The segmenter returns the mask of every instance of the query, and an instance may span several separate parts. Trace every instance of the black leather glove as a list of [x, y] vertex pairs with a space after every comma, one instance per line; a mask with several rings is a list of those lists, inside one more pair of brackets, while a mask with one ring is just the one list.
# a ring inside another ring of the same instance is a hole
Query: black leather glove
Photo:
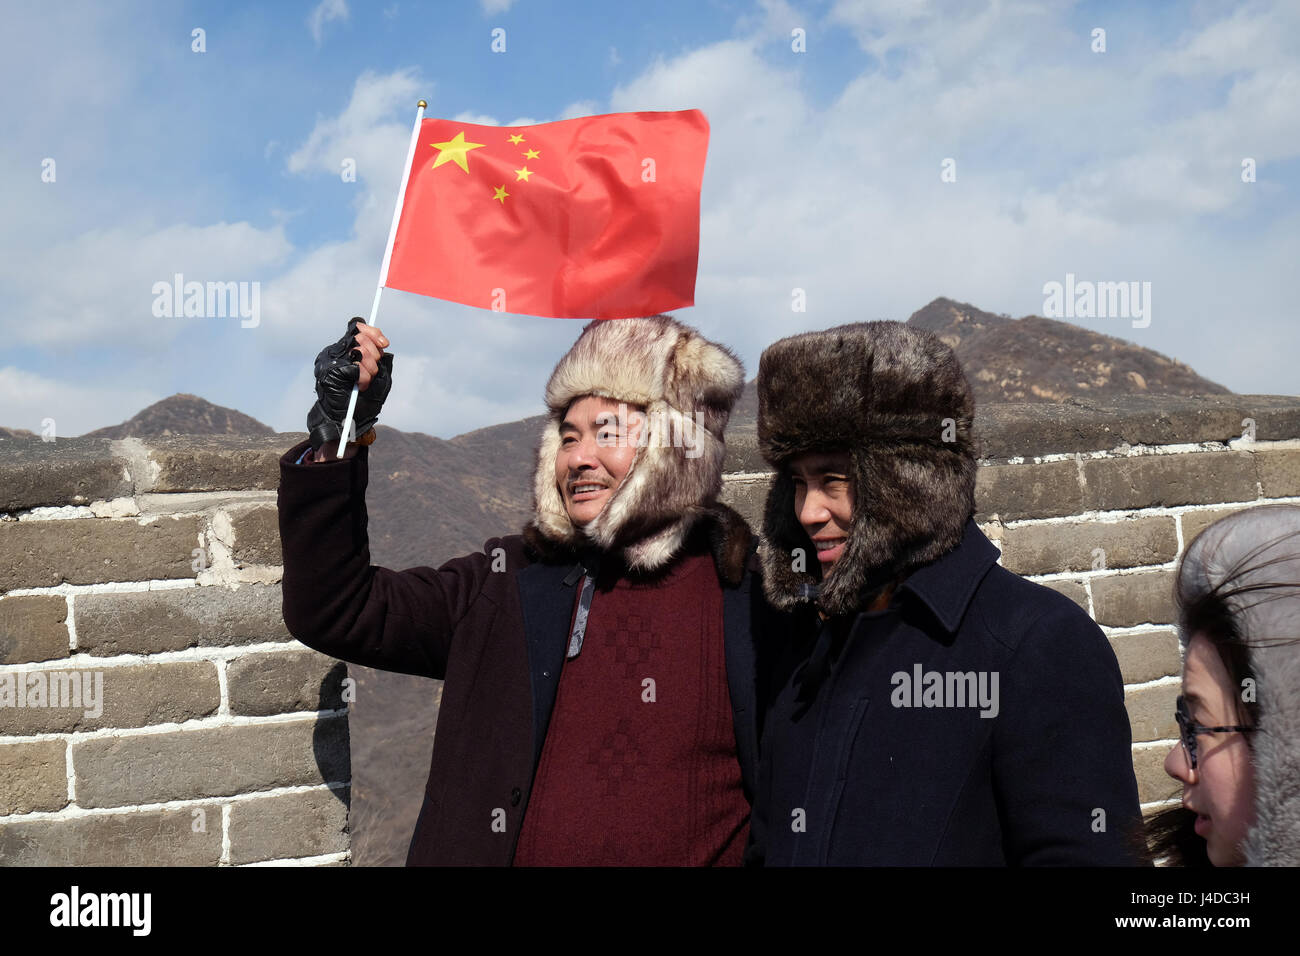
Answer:
[[[358, 383], [361, 369], [355, 334], [360, 317], [354, 317], [349, 322], [345, 336], [321, 351], [315, 361], [315, 370], [317, 401], [308, 413], [307, 424], [311, 446], [316, 449], [337, 445], [341, 436], [343, 419], [346, 414], [353, 386]], [[350, 435], [351, 441], [365, 435], [376, 423], [383, 403], [391, 388], [392, 353], [385, 353], [380, 357], [378, 372], [371, 380], [367, 388], [359, 392], [354, 413], [355, 431]]]

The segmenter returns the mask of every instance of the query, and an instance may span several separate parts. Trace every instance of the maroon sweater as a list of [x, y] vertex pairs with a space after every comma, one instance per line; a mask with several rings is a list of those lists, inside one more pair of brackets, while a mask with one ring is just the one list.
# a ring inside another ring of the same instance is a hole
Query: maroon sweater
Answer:
[[749, 806], [743, 794], [724, 659], [723, 602], [713, 558], [697, 547], [678, 560], [668, 573], [650, 582], [598, 579], [580, 655], [563, 664], [554, 707], [515, 856], [515, 865], [740, 865], [748, 830]]

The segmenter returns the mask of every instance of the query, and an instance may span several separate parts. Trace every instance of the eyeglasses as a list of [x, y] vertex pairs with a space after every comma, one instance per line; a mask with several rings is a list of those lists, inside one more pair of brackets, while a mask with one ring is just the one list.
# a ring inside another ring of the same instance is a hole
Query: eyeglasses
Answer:
[[1184, 697], [1180, 695], [1176, 701], [1175, 717], [1179, 727], [1181, 740], [1191, 770], [1197, 770], [1197, 755], [1196, 736], [1202, 734], [1229, 732], [1245, 733], [1255, 731], [1255, 727], [1238, 725], [1222, 726], [1205, 726], [1193, 723]]

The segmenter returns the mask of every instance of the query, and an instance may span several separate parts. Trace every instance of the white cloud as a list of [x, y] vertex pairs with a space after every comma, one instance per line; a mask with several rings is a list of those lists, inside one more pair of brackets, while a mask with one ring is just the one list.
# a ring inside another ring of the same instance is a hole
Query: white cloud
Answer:
[[349, 11], [346, 0], [323, 0], [313, 8], [306, 21], [310, 33], [315, 43], [319, 47], [322, 42], [324, 27], [327, 23], [338, 20], [346, 21], [349, 17]]
[[172, 281], [179, 272], [186, 282], [259, 282], [264, 285], [282, 266], [292, 249], [279, 226], [262, 230], [247, 223], [220, 223], [206, 226], [174, 225], [152, 230], [133, 227], [91, 230], [47, 248], [20, 250], [0, 263], [0, 277], [33, 319], [16, 327], [13, 333], [19, 340], [40, 346], [119, 346], [129, 339], [134, 352], [163, 352], [170, 348], [175, 337], [205, 322], [237, 321], [232, 319], [158, 318], [153, 315], [154, 283]]
[[[322, 172], [337, 176], [343, 157], [357, 158], [359, 180], [374, 181], [378, 169], [400, 167], [401, 159], [393, 160], [395, 145], [399, 145], [398, 156], [404, 158], [419, 94], [432, 92], [422, 87], [415, 69], [405, 69], [382, 75], [367, 70], [358, 77], [348, 103], [338, 115], [332, 118], [320, 116], [305, 142], [291, 153], [286, 163], [291, 173]], [[405, 122], [396, 121], [400, 107], [409, 103], [410, 113]]]
[[480, 6], [484, 15], [491, 16], [508, 12], [515, 2], [515, 0], [480, 0]]
[[[1169, 37], [1137, 34], [1123, 7], [1108, 15], [1110, 53], [1092, 56], [1067, 4], [839, 3], [816, 17], [784, 0], [764, 0], [729, 39], [655, 60], [642, 73], [564, 106], [553, 119], [604, 112], [701, 108], [712, 124], [702, 203], [698, 305], [678, 316], [739, 350], [752, 377], [762, 348], [779, 336], [861, 319], [901, 318], [939, 294], [1017, 315], [1042, 311], [1042, 284], [1071, 272], [1085, 278], [1153, 281], [1153, 322], [1145, 331], [1111, 319], [1081, 323], [1178, 357], [1212, 379], [1242, 391], [1295, 391], [1291, 358], [1300, 348], [1287, 279], [1300, 252], [1300, 214], [1277, 172], [1300, 153], [1300, 76], [1289, 40], [1300, 21], [1293, 5], [1249, 3], [1222, 14], [1204, 5]], [[58, 190], [16, 189], [4, 208], [14, 227], [0, 257], [0, 293], [24, 321], [10, 323], [9, 342], [44, 350], [97, 349], [115, 363], [129, 350], [145, 363], [117, 372], [117, 387], [87, 379], [83, 363], [70, 364], [65, 386], [48, 365], [38, 374], [8, 367], [0, 377], [0, 424], [39, 431], [40, 417], [56, 417], [61, 435], [120, 421], [166, 393], [194, 391], [286, 430], [300, 430], [312, 397], [311, 360], [357, 314], [368, 316], [418, 97], [433, 101], [433, 86], [411, 69], [358, 76], [347, 102], [320, 117], [307, 135], [285, 131], [266, 150], [293, 176], [337, 182], [342, 160], [356, 160], [351, 229], [342, 237], [293, 248], [283, 227], [296, 213], [276, 212], [268, 229], [247, 222], [185, 223], [163, 194], [149, 208], [123, 210], [110, 189], [75, 192], [62, 182], [72, 128], [37, 111], [16, 109], [12, 149], [0, 153], [0, 182], [21, 182], [34, 154], [61, 157]], [[550, 367], [579, 334], [581, 323], [498, 314], [388, 290], [377, 322], [394, 343], [395, 385], [383, 420], [397, 427], [447, 435], [537, 413]], [[49, 113], [67, 113], [79, 87], [93, 88], [94, 105], [75, 126], [75, 139], [106, 142], [138, 89], [89, 28], [56, 13], [32, 27], [46, 48], [67, 49], [71, 80], [53, 79]], [[154, 320], [151, 285], [177, 272], [192, 280], [262, 280], [262, 325], [224, 339], [208, 336], [219, 320]], [[819, 62], [828, 31], [848, 29], [863, 52], [857, 74]], [[32, 66], [26, 43], [0, 70], [12, 90]], [[486, 99], [454, 115], [461, 122], [500, 125]], [[790, 22], [808, 29], [808, 54], [789, 54]], [[1240, 183], [1241, 157], [1259, 161], [1259, 183]], [[939, 162], [956, 157], [958, 182], [940, 183]], [[794, 287], [807, 291], [808, 312], [790, 311]], [[112, 36], [113, 21], [89, 25]], [[547, 121], [520, 116], [510, 126]]]
[[[1262, 156], [1289, 157], [1300, 147], [1297, 125], [1294, 59], [1267, 53], [1254, 65], [1225, 56], [1215, 69], [1236, 71], [1228, 96], [1202, 108], [1200, 97], [1169, 99], [1167, 59], [1070, 62], [1058, 52], [1075, 38], [1053, 8], [998, 4], [971, 12], [953, 3], [895, 5], [841, 3], [830, 16], [855, 30], [864, 49], [899, 66], [871, 62], [825, 107], [810, 101], [789, 56], [760, 56], [759, 40], [787, 31], [785, 5], [768, 3], [766, 20], [745, 23], [746, 35], [658, 61], [611, 95], [612, 110], [702, 108], [711, 122], [711, 142], [703, 195], [697, 308], [680, 316], [737, 346], [753, 375], [760, 350], [776, 337], [850, 321], [904, 317], [939, 294], [1018, 315], [1042, 311], [1042, 284], [1069, 271], [1098, 278], [1151, 280], [1155, 287], [1153, 325], [1145, 331], [1105, 318], [1080, 323], [1181, 358], [1210, 378], [1240, 390], [1294, 389], [1292, 372], [1258, 345], [1271, 339], [1288, 352], [1300, 345], [1300, 335], [1283, 314], [1278, 274], [1294, 241], [1219, 241], [1209, 217], [1255, 215], [1269, 184], [1242, 185], [1238, 176], [1242, 142], [1259, 143]], [[1217, 292], [1226, 286], [1250, 317], [1251, 341], [1225, 335]], [[958, 182], [940, 183], [940, 161], [957, 158]], [[807, 313], [791, 312], [791, 292], [797, 286], [809, 296]], [[1255, 16], [1276, 22], [1275, 11], [1256, 7]], [[809, 22], [810, 37], [827, 26]]]
[[600, 109], [599, 103], [592, 98], [571, 103], [562, 110], [558, 118], [562, 120], [584, 117], [597, 114]]
[[96, 381], [57, 379], [12, 366], [0, 367], [0, 409], [4, 409], [4, 427], [23, 428], [41, 435], [43, 419], [54, 418], [55, 438], [76, 436], [90, 430], [127, 419], [165, 396], [148, 389], [130, 385], [127, 380]]

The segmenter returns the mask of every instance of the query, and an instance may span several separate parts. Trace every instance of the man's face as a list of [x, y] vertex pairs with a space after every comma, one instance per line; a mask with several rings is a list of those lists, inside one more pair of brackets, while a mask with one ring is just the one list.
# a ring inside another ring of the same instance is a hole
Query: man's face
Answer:
[[823, 573], [828, 572], [841, 555], [847, 542], [854, 503], [854, 491], [850, 475], [851, 461], [847, 452], [811, 453], [795, 457], [789, 465], [794, 485], [796, 516], [814, 543]]
[[556, 481], [570, 519], [576, 526], [582, 526], [596, 518], [623, 480], [634, 461], [644, 422], [643, 408], [600, 397], [588, 396], [571, 403], [560, 426], [560, 446], [556, 461]]

